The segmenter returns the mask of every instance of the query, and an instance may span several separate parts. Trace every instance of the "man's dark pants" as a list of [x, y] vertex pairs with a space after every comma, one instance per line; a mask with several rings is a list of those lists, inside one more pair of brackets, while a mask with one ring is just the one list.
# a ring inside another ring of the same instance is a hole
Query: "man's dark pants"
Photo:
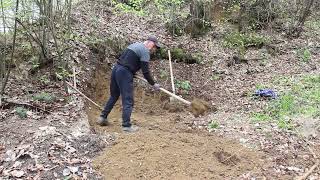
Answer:
[[108, 116], [119, 97], [121, 94], [122, 100], [122, 104], [123, 108], [122, 113], [122, 120], [123, 118], [122, 126], [125, 127], [129, 127], [131, 126], [130, 119], [132, 111], [133, 105], [133, 75], [131, 71], [125, 67], [121, 65], [117, 64], [113, 69], [112, 71], [110, 87], [110, 97], [105, 106], [100, 116], [106, 118]]

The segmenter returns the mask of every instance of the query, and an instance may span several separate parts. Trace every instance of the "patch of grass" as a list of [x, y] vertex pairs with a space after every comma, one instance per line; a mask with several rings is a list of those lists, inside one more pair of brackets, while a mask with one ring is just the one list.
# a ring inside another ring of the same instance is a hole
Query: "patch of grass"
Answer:
[[217, 74], [215, 74], [211, 76], [210, 79], [210, 80], [215, 81], [219, 80], [220, 78], [221, 77]]
[[252, 120], [255, 122], [263, 122], [268, 121], [272, 119], [268, 114], [260, 113], [254, 113], [250, 116], [252, 116]]
[[283, 88], [283, 92], [277, 100], [270, 102], [269, 106], [261, 113], [253, 113], [252, 118], [257, 121], [276, 120], [279, 128], [288, 129], [293, 129], [293, 124], [290, 119], [295, 116], [300, 116], [304, 115], [312, 117], [318, 117], [320, 114], [320, 75], [309, 75], [307, 76], [297, 77], [293, 78], [289, 78], [277, 79], [276, 82], [280, 85], [279, 89]]
[[26, 118], [27, 116], [27, 109], [26, 109], [22, 107], [19, 107], [15, 108], [15, 111], [17, 115], [21, 118]]
[[55, 73], [56, 77], [61, 80], [62, 80], [68, 77], [71, 77], [72, 75], [73, 74], [69, 73], [69, 71], [62, 67], [58, 67], [57, 71]]
[[211, 129], [217, 129], [219, 126], [218, 122], [217, 122], [214, 120], [213, 120], [209, 123], [208, 128]]
[[257, 90], [261, 89], [265, 89], [266, 87], [266, 85], [260, 84], [256, 84], [255, 90], [256, 89]]
[[168, 71], [162, 70], [160, 70], [160, 78], [163, 79], [167, 78], [169, 76], [167, 72]]
[[285, 119], [281, 119], [277, 121], [277, 124], [279, 128], [283, 129], [292, 130], [293, 129], [293, 125], [291, 121], [283, 120]]
[[133, 13], [137, 15], [142, 16], [146, 15], [146, 13], [144, 9], [143, 8], [145, 1], [143, 0], [129, 0], [127, 4], [115, 1], [112, 2], [116, 5], [115, 6], [116, 11], [126, 13]]
[[311, 59], [312, 55], [309, 49], [307, 48], [303, 48], [297, 51], [297, 55], [300, 60], [304, 62], [309, 62]]
[[34, 100], [43, 101], [41, 102], [51, 103], [55, 101], [56, 99], [56, 97], [55, 96], [48, 93], [42, 92], [44, 93], [37, 94], [34, 96], [33, 97]]

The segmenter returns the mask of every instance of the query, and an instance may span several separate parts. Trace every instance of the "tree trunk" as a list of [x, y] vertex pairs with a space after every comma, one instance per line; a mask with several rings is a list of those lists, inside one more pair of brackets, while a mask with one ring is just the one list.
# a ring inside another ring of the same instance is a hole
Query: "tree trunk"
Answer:
[[[14, 28], [13, 41], [13, 45], [11, 54], [10, 63], [8, 64], [12, 64], [14, 60], [13, 59], [14, 54], [15, 50], [16, 41], [17, 27], [17, 14], [19, 6], [19, 0], [16, 1], [15, 18]], [[7, 73], [5, 74], [5, 78], [2, 84], [1, 90], [0, 93], [0, 98], [2, 98], [3, 94], [4, 94], [6, 85], [8, 81], [9, 76], [10, 76], [11, 69], [9, 66]]]
[[303, 11], [298, 20], [297, 24], [290, 30], [289, 29], [289, 33], [288, 35], [292, 37], [299, 37], [301, 35], [303, 28], [304, 24], [307, 19], [311, 14], [311, 8], [315, 1], [313, 0], [306, 0], [306, 6]]

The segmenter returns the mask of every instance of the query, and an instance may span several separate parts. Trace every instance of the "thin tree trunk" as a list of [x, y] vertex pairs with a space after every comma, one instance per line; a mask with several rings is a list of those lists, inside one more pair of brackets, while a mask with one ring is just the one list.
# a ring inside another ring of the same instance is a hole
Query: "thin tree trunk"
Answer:
[[307, 18], [311, 13], [311, 8], [314, 2], [314, 0], [308, 0], [308, 4], [307, 4], [306, 8], [305, 8], [303, 13], [302, 16], [300, 16], [298, 23], [298, 25], [296, 26], [300, 27], [304, 26], [304, 24]]
[[298, 20], [297, 24], [293, 27], [292, 28], [289, 32], [289, 36], [298, 37], [301, 35], [303, 28], [305, 22], [310, 15], [311, 13], [311, 8], [315, 1], [313, 0], [307, 0], [307, 4]]
[[[2, 60], [0, 66], [1, 69], [0, 70], [1, 86], [5, 85], [4, 84], [4, 80], [6, 71], [6, 53], [7, 47], [6, 30], [6, 23], [4, 10], [3, 5], [3, 0], [1, 0], [1, 4], [2, 16], [4, 37], [4, 48], [2, 56], [0, 57]], [[1, 103], [2, 95], [1, 97], [0, 95], [0, 105]]]
[[[10, 64], [14, 63], [13, 62], [13, 57], [15, 49], [16, 42], [17, 26], [17, 15], [19, 4], [19, 0], [16, 1], [15, 18], [14, 28], [13, 41], [13, 45], [11, 55]], [[6, 83], [7, 85], [8, 80], [11, 70], [10, 66], [8, 69], [8, 70], [7, 74], [6, 74], [4, 82], [3, 82], [0, 94], [0, 97], [2, 97], [5, 91]]]

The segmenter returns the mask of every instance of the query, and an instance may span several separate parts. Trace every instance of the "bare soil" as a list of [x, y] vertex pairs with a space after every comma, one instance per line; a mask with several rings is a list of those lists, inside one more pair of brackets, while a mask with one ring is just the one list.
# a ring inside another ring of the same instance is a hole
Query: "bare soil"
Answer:
[[[96, 131], [114, 134], [116, 138], [113, 146], [106, 148], [104, 152], [94, 160], [94, 165], [95, 169], [102, 173], [105, 179], [213, 179], [221, 179], [238, 177], [250, 171], [254, 171], [259, 169], [267, 163], [262, 153], [256, 152], [239, 144], [239, 143], [216, 135], [192, 129], [190, 125], [192, 117], [188, 111], [170, 113], [162, 108], [167, 97], [160, 95], [155, 92], [145, 92], [141, 86], [141, 82], [136, 82], [135, 95], [135, 106], [132, 118], [133, 123], [141, 127], [137, 133], [130, 134], [121, 132], [121, 105], [117, 104], [109, 117], [110, 126], [104, 127], [99, 127], [94, 123], [101, 111], [88, 105], [87, 112], [89, 121]], [[103, 70], [97, 70], [95, 78], [91, 85], [96, 93], [93, 96], [97, 102], [104, 102], [109, 93], [108, 92], [110, 72]]]

